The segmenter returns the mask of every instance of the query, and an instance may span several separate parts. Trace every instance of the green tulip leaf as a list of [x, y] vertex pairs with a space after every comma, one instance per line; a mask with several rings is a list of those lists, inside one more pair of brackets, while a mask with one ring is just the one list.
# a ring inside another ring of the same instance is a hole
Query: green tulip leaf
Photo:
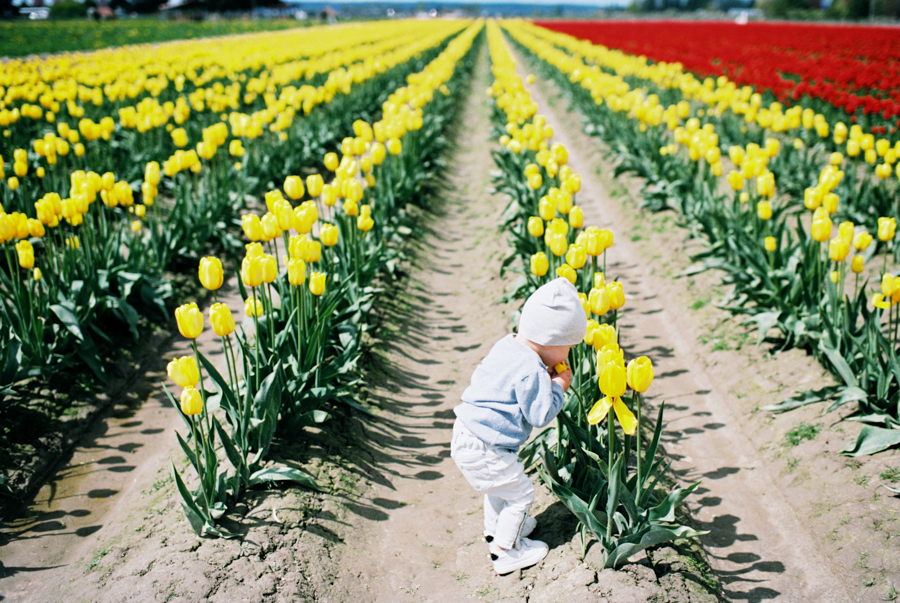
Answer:
[[249, 485], [251, 487], [265, 482], [282, 481], [290, 481], [295, 482], [307, 488], [322, 492], [324, 491], [316, 482], [314, 477], [301, 469], [282, 466], [280, 467], [264, 468], [255, 472], [250, 476]]
[[79, 320], [72, 309], [63, 304], [52, 304], [50, 309], [60, 321], [78, 341], [82, 341], [84, 338]]
[[856, 441], [841, 450], [841, 454], [853, 457], [863, 456], [873, 454], [890, 448], [900, 443], [900, 429], [887, 429], [868, 425], [864, 425], [859, 434]]
[[764, 406], [762, 410], [773, 412], [784, 412], [805, 406], [811, 404], [817, 403], [836, 397], [846, 386], [826, 386], [817, 390], [808, 390], [798, 393], [791, 397], [777, 404]]
[[674, 528], [664, 527], [649, 528], [628, 537], [621, 538], [617, 541], [617, 545], [607, 554], [603, 569], [615, 568], [625, 563], [632, 556], [650, 547], [683, 538], [690, 538], [700, 536], [709, 532], [699, 532], [685, 526], [679, 526]]

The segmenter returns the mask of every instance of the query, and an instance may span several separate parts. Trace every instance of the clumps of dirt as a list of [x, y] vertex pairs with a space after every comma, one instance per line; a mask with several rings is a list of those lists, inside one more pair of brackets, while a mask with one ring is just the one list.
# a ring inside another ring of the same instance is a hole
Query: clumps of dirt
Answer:
[[648, 550], [617, 570], [603, 568], [601, 546], [595, 541], [589, 543], [585, 557], [581, 557], [581, 538], [578, 532], [577, 519], [543, 487], [539, 487], [534, 509], [538, 527], [531, 537], [547, 542], [551, 551], [539, 565], [496, 579], [497, 591], [492, 603], [558, 603], [562, 601], [576, 601], [584, 603], [715, 603], [722, 600], [717, 583], [696, 543], [684, 541]]

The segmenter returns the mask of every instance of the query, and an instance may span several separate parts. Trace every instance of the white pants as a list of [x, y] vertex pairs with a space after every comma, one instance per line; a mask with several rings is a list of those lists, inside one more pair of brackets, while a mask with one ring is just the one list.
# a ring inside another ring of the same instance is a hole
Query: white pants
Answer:
[[493, 535], [495, 544], [504, 549], [514, 548], [518, 544], [525, 520], [534, 500], [535, 490], [515, 452], [509, 449], [488, 446], [468, 430], [460, 421], [455, 420], [451, 448], [451, 456], [466, 479], [475, 490], [484, 494], [484, 533]]

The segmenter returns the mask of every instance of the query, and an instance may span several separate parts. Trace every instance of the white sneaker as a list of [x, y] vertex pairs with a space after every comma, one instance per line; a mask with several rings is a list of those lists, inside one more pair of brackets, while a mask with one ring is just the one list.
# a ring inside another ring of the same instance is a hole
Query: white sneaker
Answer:
[[495, 548], [496, 553], [492, 551], [491, 557], [495, 571], [501, 575], [507, 574], [516, 570], [534, 565], [539, 562], [547, 555], [549, 548], [547, 544], [543, 542], [525, 538], [521, 538], [517, 546], [514, 548], [504, 551]]
[[[520, 538], [524, 538], [528, 536], [533, 532], [537, 525], [536, 519], [530, 516], [526, 516]], [[489, 545], [492, 543], [494, 536], [491, 534], [485, 531], [484, 536], [485, 540]]]

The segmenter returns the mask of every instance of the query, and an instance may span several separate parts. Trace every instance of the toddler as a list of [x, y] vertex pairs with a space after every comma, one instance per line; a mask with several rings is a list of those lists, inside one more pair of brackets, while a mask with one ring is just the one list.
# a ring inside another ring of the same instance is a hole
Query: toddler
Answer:
[[559, 373], [553, 368], [566, 360], [570, 349], [584, 338], [587, 327], [586, 315], [575, 288], [566, 278], [558, 278], [537, 289], [523, 305], [516, 334], [507, 335], [495, 344], [473, 373], [470, 386], [461, 395], [462, 403], [456, 406], [451, 451], [451, 456], [471, 486], [484, 495], [484, 530], [495, 572], [505, 574], [537, 563], [548, 553], [548, 546], [543, 542], [526, 538], [536, 527], [536, 520], [528, 515], [534, 499], [534, 487], [517, 455], [519, 449], [528, 439], [533, 427], [544, 427], [552, 421], [561, 409], [573, 375], [568, 368]]

